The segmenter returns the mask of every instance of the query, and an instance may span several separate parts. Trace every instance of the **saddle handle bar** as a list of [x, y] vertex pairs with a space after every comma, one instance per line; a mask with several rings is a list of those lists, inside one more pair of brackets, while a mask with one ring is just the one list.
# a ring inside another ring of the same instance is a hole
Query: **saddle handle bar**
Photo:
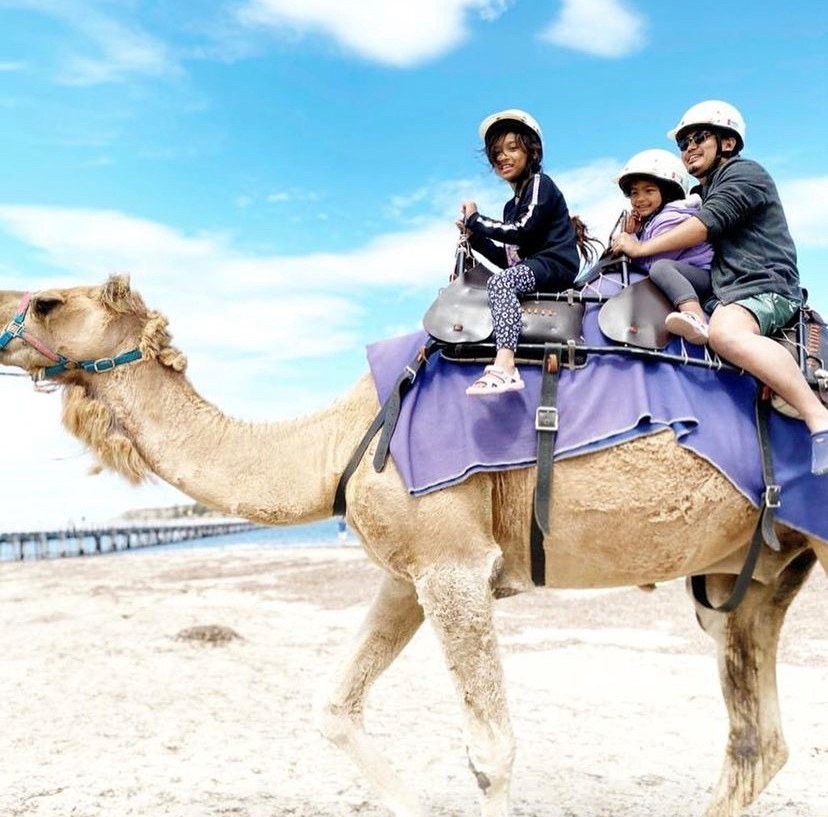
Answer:
[[[607, 246], [611, 247], [613, 236], [626, 224], [629, 213], [625, 208], [620, 214], [610, 233]], [[621, 278], [623, 287], [627, 287], [630, 283], [629, 272], [629, 258], [623, 254], [620, 256], [621, 268]]]
[[466, 217], [464, 213], [463, 218], [463, 228], [458, 239], [455, 260], [454, 272], [450, 280], [457, 281], [462, 285], [465, 281], [466, 264], [471, 252], [469, 243], [469, 239], [465, 229]]

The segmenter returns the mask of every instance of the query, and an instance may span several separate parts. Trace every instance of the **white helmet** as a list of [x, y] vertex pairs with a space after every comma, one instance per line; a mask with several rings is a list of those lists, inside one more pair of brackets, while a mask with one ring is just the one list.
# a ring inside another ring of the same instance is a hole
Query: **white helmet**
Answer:
[[485, 143], [487, 134], [493, 125], [499, 122], [506, 121], [511, 121], [519, 123], [527, 127], [537, 135], [538, 138], [542, 143], [543, 139], [542, 132], [539, 124], [532, 116], [524, 111], [517, 109], [507, 109], [487, 116], [481, 123], [479, 127], [479, 136]]
[[694, 105], [686, 111], [677, 125], [667, 133], [668, 138], [675, 139], [681, 132], [693, 127], [703, 125], [711, 125], [730, 132], [738, 138], [737, 152], [744, 148], [744, 143], [746, 128], [744, 119], [738, 109], [726, 102], [718, 100], [707, 100]]
[[642, 176], [649, 177], [665, 182], [674, 187], [677, 194], [676, 198], [684, 198], [688, 193], [691, 187], [690, 178], [681, 160], [670, 151], [659, 149], [648, 149], [635, 154], [627, 161], [619, 175], [614, 179], [619, 185], [623, 193], [628, 196], [630, 184], [634, 177]]

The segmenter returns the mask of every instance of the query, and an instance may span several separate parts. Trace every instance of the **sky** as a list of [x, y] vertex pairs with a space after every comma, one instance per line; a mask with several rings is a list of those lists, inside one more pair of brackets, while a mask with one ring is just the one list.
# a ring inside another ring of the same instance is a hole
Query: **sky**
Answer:
[[[147, 303], [168, 316], [175, 344], [189, 356], [188, 377], [201, 394], [233, 417], [272, 421], [320, 409], [349, 388], [366, 369], [365, 346], [383, 338], [414, 331], [453, 267], [459, 203], [472, 198], [486, 215], [499, 216], [510, 190], [492, 174], [481, 153], [476, 127], [491, 112], [514, 107], [529, 111], [543, 125], [546, 170], [595, 235], [605, 240], [626, 202], [611, 180], [628, 157], [647, 148], [675, 149], [665, 134], [692, 104], [711, 97], [737, 105], [747, 121], [745, 156], [761, 162], [776, 179], [799, 254], [800, 272], [813, 306], [828, 313], [828, 6], [821, 0], [783, 4], [646, 2], [642, 0], [439, 0], [226, 0], [0, 0], [0, 289], [18, 290], [100, 283], [113, 273], [127, 273]], [[36, 393], [26, 377], [1, 376], [0, 416], [6, 465], [0, 486], [0, 530], [39, 529], [77, 521], [103, 522], [130, 508], [167, 505], [187, 500], [163, 483], [134, 488], [112, 473], [88, 476], [91, 459], [60, 425], [60, 395]]]

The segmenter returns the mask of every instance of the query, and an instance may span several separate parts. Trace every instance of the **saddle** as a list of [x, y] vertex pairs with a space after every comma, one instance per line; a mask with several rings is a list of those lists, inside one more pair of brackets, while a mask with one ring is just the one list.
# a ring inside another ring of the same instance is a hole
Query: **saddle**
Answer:
[[483, 265], [478, 263], [456, 276], [449, 285], [439, 291], [437, 297], [423, 317], [423, 326], [430, 335], [438, 340], [450, 343], [473, 343], [483, 341], [491, 336], [493, 329], [493, 322], [489, 307], [486, 286], [492, 272]]
[[[824, 405], [828, 406], [828, 327], [822, 317], [812, 308], [806, 304], [802, 306], [789, 325], [771, 337], [790, 352], [799, 365], [806, 380]], [[787, 416], [801, 420], [799, 413], [779, 395], [774, 394], [771, 399], [774, 408]]]
[[671, 337], [665, 326], [665, 320], [672, 308], [667, 298], [648, 277], [624, 288], [612, 297], [601, 307], [598, 317], [599, 327], [604, 335], [618, 343], [650, 349], [662, 349], [667, 346]]
[[[668, 300], [648, 278], [630, 285], [626, 262], [615, 257], [600, 260], [573, 288], [554, 293], [536, 292], [520, 297], [522, 324], [516, 356], [518, 360], [540, 361], [545, 343], [560, 343], [566, 347], [581, 343], [585, 307], [587, 303], [601, 304], [598, 321], [603, 334], [617, 343], [648, 349], [663, 349], [671, 339], [663, 323], [671, 308]], [[449, 345], [442, 353], [448, 359], [474, 361], [483, 360], [494, 355], [493, 326], [486, 286], [493, 273], [488, 267], [478, 263], [457, 274], [449, 285], [441, 290], [423, 317], [423, 327], [435, 339]], [[619, 291], [610, 298], [589, 287], [599, 277], [617, 271], [620, 275]]]
[[[483, 264], [476, 264], [457, 276], [447, 287], [442, 289], [423, 317], [423, 326], [432, 337], [450, 346], [442, 352], [444, 356], [454, 359], [470, 361], [494, 356], [494, 344], [492, 339], [493, 325], [486, 286], [493, 272]], [[534, 292], [520, 298], [522, 321], [518, 350], [519, 359], [539, 360], [542, 356], [543, 344], [552, 340], [567, 344], [575, 344], [581, 340], [584, 311], [584, 304], [577, 290], [572, 289], [559, 293]]]

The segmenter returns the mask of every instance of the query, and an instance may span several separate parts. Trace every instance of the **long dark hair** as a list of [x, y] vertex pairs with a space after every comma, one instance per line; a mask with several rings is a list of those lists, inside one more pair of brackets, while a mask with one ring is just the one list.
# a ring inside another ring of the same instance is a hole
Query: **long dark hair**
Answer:
[[590, 266], [596, 262], [606, 249], [600, 240], [589, 234], [588, 229], [585, 223], [578, 215], [572, 215], [571, 220], [575, 233], [578, 250], [584, 264]]
[[527, 174], [531, 175], [541, 171], [543, 155], [543, 149], [541, 141], [535, 132], [519, 121], [506, 119], [498, 122], [491, 126], [486, 134], [484, 150], [487, 159], [492, 167], [496, 166], [497, 150], [500, 140], [510, 133], [515, 134], [516, 139], [527, 155]]

